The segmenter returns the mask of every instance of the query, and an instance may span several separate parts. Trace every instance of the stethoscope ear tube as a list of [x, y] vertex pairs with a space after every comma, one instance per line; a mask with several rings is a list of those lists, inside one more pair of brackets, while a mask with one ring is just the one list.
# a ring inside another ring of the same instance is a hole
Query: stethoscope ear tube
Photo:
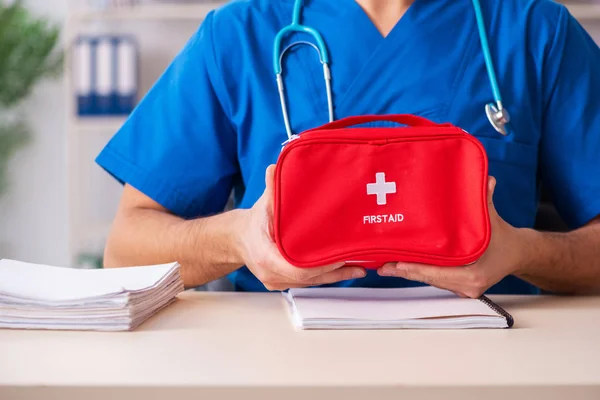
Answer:
[[306, 41], [297, 41], [287, 46], [281, 53], [276, 64], [276, 77], [282, 111], [288, 140], [292, 140], [293, 134], [289, 117], [289, 112], [287, 106], [287, 101], [285, 97], [285, 86], [283, 80], [283, 59], [286, 53], [293, 47], [299, 45], [306, 45], [312, 47], [317, 53], [322, 64], [328, 104], [328, 110], [329, 122], [333, 122], [334, 118], [333, 99], [331, 81], [331, 73], [327, 62], [327, 58], [323, 52], [314, 44]]
[[[288, 141], [293, 139], [294, 135], [291, 128], [287, 103], [285, 97], [285, 91], [283, 79], [283, 65], [282, 61], [285, 54], [292, 46], [303, 44], [308, 45], [312, 47], [317, 51], [320, 61], [323, 66], [323, 70], [327, 93], [328, 105], [329, 122], [334, 121], [333, 99], [331, 83], [331, 73], [329, 67], [329, 54], [324, 41], [320, 33], [313, 28], [304, 25], [300, 22], [303, 3], [303, 0], [295, 0], [293, 10], [292, 23], [279, 31], [275, 37], [274, 46], [273, 63], [279, 92], [282, 111], [288, 139]], [[284, 38], [288, 33], [303, 33], [312, 36], [317, 45], [306, 41], [298, 41], [291, 44], [281, 51], [282, 42]]]
[[328, 104], [329, 122], [334, 122], [334, 115], [333, 100], [331, 82], [331, 73], [328, 64], [324, 62], [323, 65], [324, 76], [326, 87], [327, 96]]
[[285, 96], [285, 89], [283, 81], [282, 74], [277, 74], [276, 79], [280, 98], [280, 102], [282, 110], [283, 117], [287, 135], [289, 140], [291, 140], [293, 135], [289, 118], [289, 114], [287, 108], [287, 102]]

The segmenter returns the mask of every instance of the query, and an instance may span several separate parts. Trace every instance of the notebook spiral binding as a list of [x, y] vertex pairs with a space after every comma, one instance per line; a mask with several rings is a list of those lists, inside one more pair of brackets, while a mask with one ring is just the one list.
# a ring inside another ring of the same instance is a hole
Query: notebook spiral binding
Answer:
[[514, 320], [512, 316], [506, 311], [501, 307], [492, 301], [487, 297], [483, 295], [478, 299], [484, 303], [494, 311], [505, 318], [507, 322], [508, 328], [511, 328], [514, 324]]

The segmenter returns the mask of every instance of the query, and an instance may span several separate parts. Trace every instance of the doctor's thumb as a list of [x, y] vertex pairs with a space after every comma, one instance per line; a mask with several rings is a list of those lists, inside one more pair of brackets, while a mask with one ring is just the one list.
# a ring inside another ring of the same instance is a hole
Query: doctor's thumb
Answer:
[[493, 176], [489, 176], [488, 179], [488, 185], [487, 189], [488, 199], [488, 204], [491, 209], [493, 209], [494, 205], [493, 198], [497, 182], [495, 178]]
[[265, 177], [265, 182], [266, 186], [263, 194], [260, 200], [265, 203], [267, 208], [268, 212], [272, 211], [273, 200], [274, 194], [274, 183], [275, 165], [269, 165], [266, 170]]
[[266, 220], [262, 221], [267, 224], [267, 228], [270, 233], [273, 231], [271, 223], [272, 215], [273, 212], [274, 182], [275, 165], [271, 165], [266, 169], [265, 176], [265, 182], [266, 186], [264, 191], [262, 195], [255, 204], [253, 208], [258, 210], [260, 215]]
[[265, 180], [266, 186], [265, 193], [272, 193], [274, 187], [274, 183], [275, 165], [269, 165], [266, 170], [265, 176]]

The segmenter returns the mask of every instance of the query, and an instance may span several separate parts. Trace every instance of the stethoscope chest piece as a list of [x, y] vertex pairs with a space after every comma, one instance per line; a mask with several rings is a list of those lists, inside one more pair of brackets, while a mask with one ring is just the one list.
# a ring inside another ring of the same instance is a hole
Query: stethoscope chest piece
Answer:
[[498, 106], [492, 103], [488, 103], [485, 107], [485, 111], [489, 121], [496, 131], [505, 136], [508, 134], [506, 129], [506, 125], [510, 122], [510, 118], [509, 114], [507, 110], [503, 108], [501, 103], [498, 104]]

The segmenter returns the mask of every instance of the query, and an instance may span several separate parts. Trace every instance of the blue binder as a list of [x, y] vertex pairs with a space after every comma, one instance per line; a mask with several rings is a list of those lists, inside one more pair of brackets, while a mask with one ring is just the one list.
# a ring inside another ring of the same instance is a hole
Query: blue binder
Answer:
[[115, 62], [113, 39], [107, 36], [105, 37], [100, 37], [95, 40], [95, 94], [95, 103], [97, 115], [114, 115], [113, 94], [116, 90], [115, 85], [115, 70], [114, 66]]
[[93, 43], [90, 38], [84, 37], [80, 37], [75, 40], [73, 55], [74, 65], [73, 63], [74, 79], [74, 88], [77, 101], [77, 114], [80, 116], [94, 115], [94, 100], [93, 95], [94, 89], [94, 85], [93, 81], [95, 73], [95, 56]]
[[130, 114], [133, 110], [137, 101], [139, 82], [139, 68], [137, 51], [138, 47], [134, 38], [129, 36], [123, 36], [115, 39], [116, 91], [114, 97], [115, 113], [126, 115]]

